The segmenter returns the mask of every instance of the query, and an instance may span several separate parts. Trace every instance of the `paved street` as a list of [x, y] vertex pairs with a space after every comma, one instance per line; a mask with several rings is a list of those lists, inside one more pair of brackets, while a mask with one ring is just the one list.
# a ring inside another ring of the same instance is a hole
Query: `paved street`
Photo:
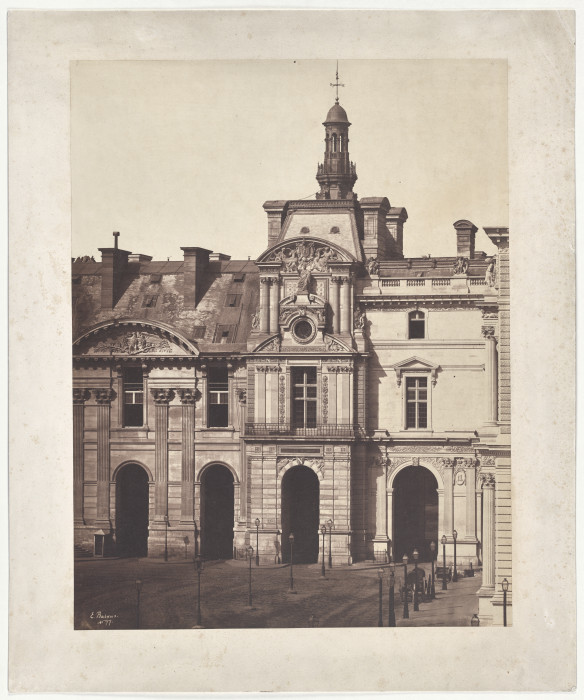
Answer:
[[[294, 567], [295, 594], [288, 593], [290, 570], [288, 566], [252, 567], [253, 609], [247, 608], [249, 566], [243, 561], [207, 561], [201, 577], [201, 609], [203, 626], [210, 628], [268, 628], [307, 627], [315, 623], [321, 627], [362, 627], [378, 625], [378, 567], [367, 564], [326, 570], [327, 580], [320, 579], [321, 565], [298, 565]], [[136, 579], [141, 580], [140, 628], [192, 628], [196, 622], [196, 578], [193, 561], [177, 562], [143, 559], [100, 559], [75, 561], [75, 629], [131, 629], [137, 627], [137, 602]], [[480, 585], [480, 577], [461, 579], [443, 592], [438, 581], [435, 601], [421, 604], [416, 614], [410, 601], [410, 620], [403, 620], [403, 604], [400, 600], [398, 587], [403, 584], [403, 567], [396, 571], [395, 608], [398, 626], [469, 626], [472, 614], [478, 611], [477, 591]], [[386, 627], [388, 620], [388, 573], [383, 577], [383, 620]], [[428, 574], [430, 566], [422, 565]]]

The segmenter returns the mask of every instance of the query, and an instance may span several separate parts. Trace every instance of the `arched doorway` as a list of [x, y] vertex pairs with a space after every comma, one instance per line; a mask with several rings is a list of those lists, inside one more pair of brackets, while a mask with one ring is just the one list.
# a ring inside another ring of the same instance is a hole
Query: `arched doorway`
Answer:
[[399, 562], [405, 553], [411, 559], [414, 548], [418, 549], [421, 561], [431, 561], [430, 542], [435, 541], [438, 545], [438, 486], [435, 476], [427, 469], [420, 466], [410, 466], [398, 473], [393, 484], [394, 489], [393, 540], [393, 559]]
[[282, 480], [282, 556], [283, 562], [290, 562], [290, 550], [289, 537], [290, 533], [294, 533], [294, 563], [317, 563], [319, 554], [319, 541], [318, 537], [319, 517], [319, 481], [313, 470], [303, 465], [298, 465], [286, 472]]
[[148, 474], [142, 467], [136, 464], [128, 464], [120, 469], [116, 478], [116, 551], [119, 557], [146, 557], [148, 552], [149, 494]]
[[220, 465], [213, 465], [204, 471], [201, 481], [201, 523], [202, 527], [201, 538], [202, 555], [208, 559], [233, 559], [234, 497], [234, 481], [232, 473], [227, 467]]

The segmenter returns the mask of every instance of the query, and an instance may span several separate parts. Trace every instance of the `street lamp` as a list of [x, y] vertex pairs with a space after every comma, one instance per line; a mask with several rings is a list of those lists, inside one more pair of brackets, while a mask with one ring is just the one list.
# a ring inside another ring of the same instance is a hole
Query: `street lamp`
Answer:
[[446, 544], [447, 540], [446, 535], [442, 535], [441, 542], [443, 546], [443, 573], [442, 586], [442, 590], [447, 590], [447, 585], [446, 562]]
[[378, 568], [379, 590], [379, 601], [378, 622], [378, 626], [381, 627], [383, 626], [382, 609], [382, 592], [383, 576], [384, 572], [382, 568]]
[[204, 568], [203, 561], [201, 557], [197, 555], [195, 558], [195, 568], [197, 575], [198, 579], [197, 598], [197, 613], [195, 629], [203, 627], [201, 620], [201, 574]]
[[416, 547], [413, 552], [414, 563], [415, 567], [414, 592], [414, 611], [419, 611], [418, 588], [418, 571], [417, 564], [419, 556], [419, 553]]
[[507, 627], [507, 593], [509, 588], [509, 584], [508, 579], [504, 578], [501, 583], [503, 594], [503, 625]]
[[456, 552], [457, 534], [458, 534], [456, 530], [454, 530], [452, 534], [454, 542], [454, 564], [453, 579], [452, 577], [453, 582], [457, 582], [458, 580], [457, 570], [456, 557]]
[[327, 521], [329, 533], [329, 550], [328, 565], [329, 569], [332, 568], [332, 528], [334, 523], [333, 522], [331, 518]]
[[136, 619], [136, 629], [140, 629], [140, 597], [142, 586], [142, 580], [136, 579], [135, 583], [137, 596]]
[[250, 609], [253, 607], [252, 602], [252, 562], [254, 550], [251, 544], [248, 548], [249, 566], [249, 574], [248, 597], [248, 606]]
[[402, 559], [404, 566], [404, 590], [405, 594], [404, 599], [404, 603], [403, 618], [408, 620], [409, 616], [408, 598], [407, 579], [407, 569], [408, 559], [407, 554], [404, 554]]
[[321, 578], [326, 578], [325, 565], [325, 543], [326, 525], [323, 524], [321, 527], [322, 539], [322, 557]]
[[436, 598], [435, 591], [435, 553], [437, 548], [435, 540], [430, 543], [432, 571], [431, 587], [430, 592], [430, 597], [432, 600]]
[[261, 522], [259, 518], [256, 518], [255, 522], [256, 528], [256, 563], [255, 561], [256, 566], [259, 566], [259, 528], [260, 522]]
[[390, 562], [389, 569], [389, 612], [388, 627], [396, 627], [396, 623], [394, 601], [395, 568], [395, 564]]
[[293, 570], [293, 556], [294, 534], [290, 533], [289, 537], [290, 549], [290, 581], [288, 593], [295, 594], [298, 592], [294, 589]]

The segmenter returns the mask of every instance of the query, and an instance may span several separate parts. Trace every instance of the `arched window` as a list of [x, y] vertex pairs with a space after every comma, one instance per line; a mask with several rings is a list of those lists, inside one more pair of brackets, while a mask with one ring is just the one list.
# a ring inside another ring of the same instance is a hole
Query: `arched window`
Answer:
[[336, 153], [337, 151], [337, 135], [335, 134], [333, 134], [332, 139], [333, 148], [333, 152]]
[[343, 150], [343, 134], [339, 135], [339, 152], [342, 152]]
[[420, 339], [425, 338], [425, 314], [421, 311], [416, 310], [409, 313], [408, 317], [409, 339]]

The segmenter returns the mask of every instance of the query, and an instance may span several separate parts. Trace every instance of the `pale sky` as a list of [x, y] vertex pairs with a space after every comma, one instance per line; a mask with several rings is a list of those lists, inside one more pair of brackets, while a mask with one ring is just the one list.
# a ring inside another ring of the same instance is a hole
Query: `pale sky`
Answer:
[[[202, 246], [240, 259], [255, 258], [267, 247], [267, 218], [262, 206], [265, 200], [305, 198], [317, 192], [316, 166], [324, 157], [324, 119], [334, 100], [335, 61], [245, 61], [85, 61], [71, 63], [72, 256], [91, 255], [100, 260], [97, 248], [113, 246], [112, 231], [121, 231], [120, 247], [161, 260], [182, 258], [181, 246]], [[488, 253], [496, 252], [481, 227], [508, 225], [507, 110], [507, 63], [493, 60], [340, 60], [340, 100], [351, 122], [349, 150], [359, 176], [354, 189], [360, 197], [387, 196], [392, 206], [404, 206], [410, 215], [404, 229], [404, 255], [456, 255], [456, 237], [452, 224], [459, 219], [470, 219], [478, 228], [476, 247]]]

